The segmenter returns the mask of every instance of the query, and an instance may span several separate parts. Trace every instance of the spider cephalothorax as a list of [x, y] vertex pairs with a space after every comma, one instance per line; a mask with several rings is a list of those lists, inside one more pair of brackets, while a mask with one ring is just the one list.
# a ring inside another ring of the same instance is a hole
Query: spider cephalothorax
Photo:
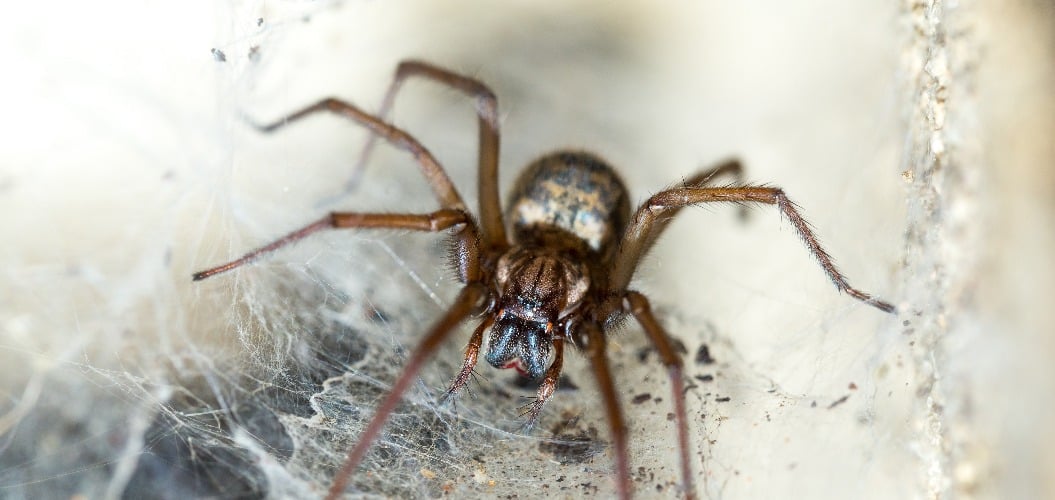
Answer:
[[[319, 111], [329, 111], [358, 122], [382, 138], [414, 155], [442, 208], [427, 214], [337, 212], [229, 263], [194, 274], [195, 281], [238, 267], [266, 253], [327, 228], [384, 228], [436, 232], [452, 229], [454, 266], [464, 286], [457, 299], [412, 352], [406, 366], [334, 478], [328, 498], [340, 495], [366, 452], [427, 358], [474, 311], [484, 315], [469, 340], [462, 368], [446, 393], [452, 397], [469, 381], [487, 332], [489, 345], [484, 359], [497, 368], [515, 368], [540, 382], [536, 398], [525, 413], [530, 423], [538, 418], [546, 401], [554, 394], [562, 368], [564, 343], [571, 338], [587, 357], [601, 392], [616, 458], [617, 492], [625, 499], [631, 491], [626, 427], [606, 353], [606, 329], [614, 318], [632, 315], [641, 325], [667, 369], [670, 380], [684, 495], [693, 496], [687, 420], [680, 358], [642, 293], [627, 289], [637, 265], [673, 217], [683, 207], [713, 202], [774, 204], [790, 222], [838, 290], [887, 313], [895, 310], [890, 304], [850, 286], [832, 262], [793, 203], [779, 188], [751, 185], [710, 186], [713, 179], [727, 174], [740, 181], [742, 169], [738, 161], [729, 161], [695, 175], [678, 186], [653, 195], [631, 215], [627, 190], [613, 169], [593, 154], [564, 150], [545, 155], [527, 167], [516, 183], [504, 218], [499, 202], [497, 173], [499, 143], [497, 101], [492, 91], [479, 81], [421, 62], [402, 62], [378, 115], [368, 114], [346, 102], [330, 97], [260, 128], [269, 132]], [[428, 150], [409, 134], [383, 121], [403, 80], [411, 76], [423, 77], [467, 93], [476, 100], [480, 129], [479, 170], [479, 223], [467, 213], [466, 205], [446, 173]], [[364, 150], [364, 161], [372, 146], [372, 139]], [[506, 237], [507, 221], [512, 238]]]
[[572, 258], [573, 251], [517, 246], [500, 258], [496, 275], [497, 290], [501, 295], [496, 304], [495, 323], [490, 332], [488, 351], [485, 358], [491, 365], [500, 368], [516, 368], [523, 374], [533, 379], [540, 379], [548, 368], [553, 335], [564, 335], [567, 320], [580, 306], [589, 285], [589, 270], [583, 263]]

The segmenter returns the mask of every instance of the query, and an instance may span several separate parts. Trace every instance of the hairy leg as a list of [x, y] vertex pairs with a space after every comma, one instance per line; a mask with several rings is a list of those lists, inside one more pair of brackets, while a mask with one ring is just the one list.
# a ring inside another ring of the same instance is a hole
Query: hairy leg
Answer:
[[[385, 96], [378, 114], [382, 119], [390, 112], [397, 94], [405, 80], [411, 77], [421, 77], [462, 92], [474, 99], [479, 124], [478, 177], [480, 227], [483, 240], [488, 247], [505, 248], [507, 244], [498, 188], [498, 166], [500, 142], [500, 128], [496, 96], [488, 86], [480, 81], [425, 62], [410, 60], [401, 62]], [[355, 172], [361, 171], [376, 144], [376, 137], [370, 137], [364, 147]], [[348, 182], [354, 186], [356, 177]]]
[[894, 312], [893, 305], [851, 286], [843, 275], [835, 266], [832, 258], [821, 246], [812, 230], [795, 205], [780, 188], [760, 186], [742, 186], [738, 187], [688, 187], [665, 190], [653, 196], [638, 209], [629, 225], [614, 261], [610, 284], [610, 290], [620, 290], [626, 288], [640, 259], [648, 245], [657, 222], [668, 216], [671, 211], [679, 210], [685, 206], [716, 202], [737, 203], [762, 203], [776, 206], [791, 223], [806, 246], [838, 289], [859, 300], [885, 312]]
[[[321, 230], [340, 228], [375, 229], [403, 229], [432, 232], [437, 232], [459, 224], [472, 225], [471, 219], [462, 210], [445, 209], [427, 214], [342, 213], [334, 212], [319, 220], [264, 246], [252, 251], [233, 261], [192, 274], [193, 281], [198, 281], [233, 269], [253, 261], [263, 255], [300, 240]], [[479, 258], [464, 259], [475, 268], [479, 266]], [[475, 228], [468, 227], [461, 231], [470, 237]], [[466, 270], [467, 274], [479, 275], [478, 270]]]
[[563, 364], [564, 339], [560, 337], [553, 338], [553, 345], [555, 353], [555, 357], [553, 362], [547, 370], [537, 391], [536, 398], [527, 408], [527, 409], [521, 416], [527, 415], [528, 417], [525, 427], [531, 428], [537, 421], [545, 404], [556, 390]]
[[359, 437], [359, 441], [349, 452], [345, 461], [335, 476], [326, 498], [332, 500], [338, 498], [343, 492], [351, 476], [382, 429], [389, 416], [401, 399], [403, 394], [416, 377], [425, 362], [445, 339], [454, 331], [455, 327], [469, 315], [486, 294], [485, 287], [478, 283], [473, 283], [463, 288], [455, 302], [442, 318], [431, 328], [429, 332], [413, 351], [408, 360], [406, 367], [382, 402], [378, 406], [368, 425]]
[[396, 147], [412, 154], [433, 191], [440, 202], [442, 208], [453, 208], [466, 210], [466, 206], [446, 172], [430, 152], [416, 139], [404, 131], [385, 122], [376, 116], [368, 114], [352, 104], [335, 98], [326, 98], [316, 103], [289, 114], [269, 124], [255, 126], [262, 132], [270, 133], [289, 125], [301, 119], [319, 112], [330, 112], [351, 120], [371, 130], [375, 136], [383, 138]]

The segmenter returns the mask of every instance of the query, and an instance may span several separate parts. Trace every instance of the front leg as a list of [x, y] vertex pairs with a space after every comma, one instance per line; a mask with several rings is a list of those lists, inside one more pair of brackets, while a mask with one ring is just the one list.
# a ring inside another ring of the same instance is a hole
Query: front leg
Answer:
[[653, 196], [637, 210], [622, 240], [614, 263], [609, 286], [612, 290], [626, 289], [640, 259], [648, 248], [648, 244], [653, 238], [655, 230], [663, 228], [661, 222], [672, 212], [686, 206], [714, 202], [722, 202], [739, 204], [752, 203], [762, 203], [776, 206], [791, 223], [806, 246], [838, 289], [859, 300], [885, 312], [892, 313], [895, 309], [893, 305], [851, 286], [843, 275], [836, 267], [830, 255], [823, 249], [809, 224], [799, 212], [795, 204], [779, 188], [760, 186], [741, 186], [737, 187], [687, 187], [665, 190]]

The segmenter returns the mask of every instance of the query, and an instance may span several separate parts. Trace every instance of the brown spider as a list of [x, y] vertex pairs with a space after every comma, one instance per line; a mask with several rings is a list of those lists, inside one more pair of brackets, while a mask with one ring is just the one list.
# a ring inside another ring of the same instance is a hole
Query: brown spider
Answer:
[[[477, 362], [485, 334], [489, 337], [485, 359], [496, 368], [514, 368], [541, 383], [526, 413], [532, 424], [556, 389], [564, 358], [565, 342], [569, 342], [588, 356], [601, 393], [615, 450], [617, 487], [620, 498], [629, 498], [631, 490], [626, 428], [606, 353], [606, 329], [630, 314], [640, 323], [669, 373], [676, 420], [683, 491], [688, 498], [693, 495], [681, 359], [653, 313], [645, 296], [627, 288], [639, 262], [681, 207], [711, 202], [776, 204], [839, 290], [884, 312], [894, 312], [894, 306], [848, 285], [795, 206], [780, 188], [748, 185], [707, 186], [719, 174], [741, 178], [742, 166], [734, 159], [697, 174], [679, 186], [655, 194], [632, 214], [626, 187], [612, 168], [599, 158], [587, 152], [559, 151], [547, 154], [528, 166], [517, 180], [504, 219], [499, 201], [497, 173], [499, 145], [499, 126], [496, 96], [484, 83], [423, 62], [401, 62], [378, 115], [370, 115], [351, 104], [330, 97], [259, 128], [268, 133], [318, 111], [332, 112], [354, 121], [414, 156], [442, 208], [426, 214], [336, 212], [227, 264], [193, 274], [195, 281], [232, 269], [321, 230], [332, 228], [405, 229], [432, 232], [453, 230], [453, 263], [463, 287], [454, 303], [413, 351], [406, 366], [334, 478], [327, 498], [339, 496], [396, 405], [429, 356], [472, 313], [484, 315], [468, 341], [463, 366], [446, 393], [449, 398], [465, 386]], [[474, 219], [440, 163], [414, 137], [383, 120], [404, 80], [412, 76], [424, 77], [474, 97], [479, 121], [479, 221]], [[364, 160], [373, 146], [373, 138], [364, 149]]]

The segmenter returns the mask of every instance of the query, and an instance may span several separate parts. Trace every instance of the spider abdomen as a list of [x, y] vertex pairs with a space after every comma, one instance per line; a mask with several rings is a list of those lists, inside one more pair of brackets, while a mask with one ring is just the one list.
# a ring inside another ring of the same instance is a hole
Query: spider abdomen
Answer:
[[596, 156], [587, 152], [559, 151], [539, 158], [525, 169], [516, 182], [507, 207], [507, 219], [516, 243], [528, 243], [554, 232], [569, 233], [584, 243], [591, 251], [604, 255], [622, 235], [630, 215], [629, 198], [624, 184], [612, 167]]

